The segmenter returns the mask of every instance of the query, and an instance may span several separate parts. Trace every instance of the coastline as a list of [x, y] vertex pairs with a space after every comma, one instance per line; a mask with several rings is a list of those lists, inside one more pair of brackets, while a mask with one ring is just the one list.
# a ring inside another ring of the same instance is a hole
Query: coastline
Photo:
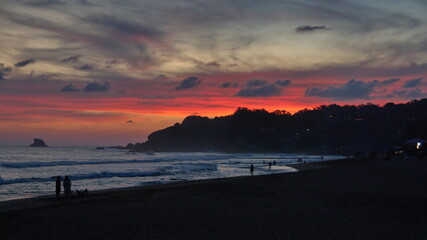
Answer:
[[[67, 199], [63, 195], [57, 200], [54, 194], [30, 196], [23, 197], [12, 199], [8, 199], [0, 202], [0, 213], [14, 210], [18, 210], [42, 207], [58, 204], [62, 200], [70, 202], [74, 200], [79, 201], [83, 201], [100, 196], [125, 192], [140, 191], [158, 189], [166, 189], [170, 188], [190, 186], [194, 184], [201, 184], [218, 181], [224, 181], [236, 179], [243, 179], [249, 177], [255, 178], [261, 176], [285, 174], [290, 174], [295, 172], [288, 172], [284, 173], [276, 173], [263, 175], [249, 176], [251, 175], [232, 177], [208, 179], [184, 181], [151, 185], [116, 188], [97, 190], [92, 191], [83, 197], [81, 197], [74, 195]], [[298, 172], [315, 170], [337, 166], [340, 166], [357, 163], [364, 160], [350, 158], [352, 159], [344, 159], [330, 160], [318, 162], [290, 164], [284, 166], [293, 168]]]
[[[290, 173], [192, 181], [121, 189], [106, 190], [93, 192], [82, 198], [77, 197], [58, 201], [50, 197], [17, 200], [11, 201], [8, 209], [0, 211], [0, 238], [5, 239], [26, 239], [30, 237], [44, 239], [244, 239], [423, 239], [427, 233], [427, 209], [425, 205], [427, 190], [422, 184], [427, 181], [427, 160], [394, 160], [390, 161], [376, 160], [371, 161], [354, 159], [344, 160], [302, 164], [292, 166], [302, 171]], [[0, 206], [4, 209], [5, 201]]]

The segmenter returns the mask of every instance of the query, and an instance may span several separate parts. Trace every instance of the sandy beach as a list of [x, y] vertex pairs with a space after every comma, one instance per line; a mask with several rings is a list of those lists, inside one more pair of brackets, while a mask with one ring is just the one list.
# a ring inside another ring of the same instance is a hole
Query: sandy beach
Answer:
[[309, 164], [293, 165], [300, 172], [260, 176], [208, 180], [93, 192], [86, 196], [57, 200], [51, 196], [0, 202], [0, 239], [427, 239], [427, 160], [410, 160], [374, 161], [349, 159], [345, 160]]

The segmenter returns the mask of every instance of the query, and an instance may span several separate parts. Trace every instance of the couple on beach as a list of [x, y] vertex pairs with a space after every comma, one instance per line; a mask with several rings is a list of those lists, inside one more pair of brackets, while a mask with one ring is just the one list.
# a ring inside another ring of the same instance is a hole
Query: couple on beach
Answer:
[[[71, 193], [71, 181], [68, 176], [65, 176], [63, 181], [64, 193], [66, 197], [70, 195]], [[56, 197], [58, 198], [60, 194], [61, 190], [61, 178], [59, 175], [56, 179]]]

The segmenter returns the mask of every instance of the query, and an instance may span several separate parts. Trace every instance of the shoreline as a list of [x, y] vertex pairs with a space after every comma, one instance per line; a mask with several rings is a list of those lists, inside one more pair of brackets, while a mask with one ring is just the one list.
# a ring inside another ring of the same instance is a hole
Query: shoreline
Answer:
[[305, 164], [294, 166], [303, 170], [298, 172], [193, 181], [93, 192], [82, 198], [75, 197], [58, 201], [54, 198], [25, 199], [11, 202], [7, 211], [0, 211], [0, 239], [199, 239], [350, 239], [424, 239], [427, 234], [427, 209], [425, 205], [427, 190], [424, 185], [427, 180], [427, 160], [373, 160], [349, 159], [344, 161], [324, 162], [313, 165]]
[[[295, 172], [287, 172], [258, 175], [253, 176], [249, 175], [232, 177], [207, 179], [194, 180], [174, 182], [159, 184], [141, 186], [137, 186], [118, 188], [113, 188], [90, 191], [86, 196], [81, 196], [73, 195], [67, 199], [62, 193], [60, 198], [56, 199], [55, 194], [38, 195], [21, 197], [19, 198], [0, 201], [0, 213], [3, 212], [41, 207], [45, 207], [57, 204], [63, 201], [71, 202], [74, 200], [82, 200], [83, 201], [105, 195], [125, 193], [126, 192], [150, 190], [156, 190], [190, 186], [196, 184], [201, 184], [213, 182], [230, 181], [236, 180], [238, 179], [253, 178], [264, 176], [275, 175], [290, 174], [339, 166], [343, 166], [360, 162], [365, 160], [351, 158], [344, 158], [346, 159], [327, 160], [318, 162], [290, 164], [284, 166], [290, 167], [295, 169]], [[336, 161], [343, 161], [337, 164]]]

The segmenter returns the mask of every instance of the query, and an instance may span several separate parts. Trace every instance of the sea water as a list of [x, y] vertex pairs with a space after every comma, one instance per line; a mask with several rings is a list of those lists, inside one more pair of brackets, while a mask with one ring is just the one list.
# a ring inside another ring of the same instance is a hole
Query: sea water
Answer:
[[[253, 164], [255, 168], [254, 175], [261, 175], [297, 171], [288, 165], [294, 163], [300, 158], [307, 162], [335, 159], [339, 156], [326, 156], [283, 154], [234, 154], [207, 152], [185, 153], [181, 152], [159, 153], [132, 153], [126, 150], [110, 149], [97, 150], [92, 147], [55, 147], [43, 148], [21, 147], [0, 147], [0, 201], [19, 198], [30, 197], [54, 193], [56, 176], [69, 176], [72, 182], [72, 190], [80, 190], [87, 189], [91, 191], [96, 190], [149, 185], [183, 181], [241, 176], [250, 175], [249, 165]], [[275, 161], [276, 165], [269, 168], [268, 163]]]

